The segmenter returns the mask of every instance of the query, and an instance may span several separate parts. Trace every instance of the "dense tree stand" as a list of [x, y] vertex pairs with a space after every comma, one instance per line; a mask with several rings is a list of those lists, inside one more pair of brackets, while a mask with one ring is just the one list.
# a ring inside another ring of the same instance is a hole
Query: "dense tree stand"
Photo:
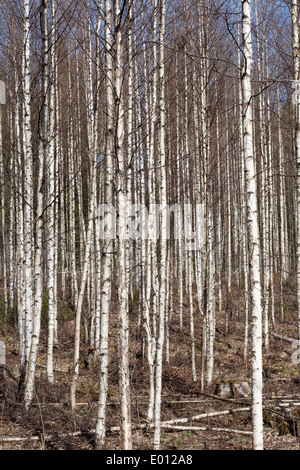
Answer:
[[299, 1], [235, 0], [183, 0], [18, 0], [1, 4], [0, 25], [0, 448], [146, 449], [299, 449], [300, 312], [300, 54]]

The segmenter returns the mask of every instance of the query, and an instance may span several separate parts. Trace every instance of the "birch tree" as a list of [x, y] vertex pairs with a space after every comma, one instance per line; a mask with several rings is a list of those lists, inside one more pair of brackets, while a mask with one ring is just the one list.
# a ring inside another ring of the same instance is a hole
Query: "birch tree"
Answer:
[[247, 204], [247, 222], [250, 252], [249, 255], [249, 269], [251, 308], [252, 343], [251, 356], [252, 378], [252, 409], [253, 431], [253, 446], [255, 450], [263, 450], [263, 430], [262, 407], [262, 323], [261, 296], [260, 271], [260, 249], [257, 204], [256, 179], [254, 165], [253, 126], [251, 76], [253, 59], [252, 54], [251, 21], [251, 0], [243, 0], [242, 5], [242, 12], [243, 18], [242, 25], [243, 47], [244, 60], [242, 74], [243, 112], [243, 130]]
[[[300, 105], [299, 94], [294, 102], [295, 124], [295, 138], [296, 160], [296, 167], [297, 171], [296, 176], [296, 193], [297, 215], [297, 227], [296, 231], [297, 235], [297, 250], [296, 254], [297, 264], [297, 291], [298, 317], [299, 339], [300, 341]], [[295, 90], [298, 91], [300, 76], [300, 44], [299, 40], [300, 36], [299, 25], [299, 2], [296, 0], [292, 0], [292, 6], [291, 10], [292, 20], [292, 42], [293, 54], [294, 70]], [[299, 365], [299, 375], [300, 373], [300, 363]]]
[[122, 446], [124, 450], [128, 450], [132, 449], [131, 427], [131, 416], [129, 372], [129, 329], [127, 283], [126, 252], [126, 213], [127, 213], [125, 200], [126, 196], [126, 189], [124, 145], [124, 112], [122, 82], [123, 75], [122, 58], [123, 41], [122, 36], [122, 13], [120, 1], [117, 0], [115, 5], [114, 18], [115, 40], [116, 44], [115, 59], [115, 99], [116, 121], [117, 128], [116, 133], [115, 151], [116, 163], [117, 192], [116, 197], [117, 211], [117, 260], [118, 266], [117, 270], [118, 290], [118, 339], [119, 361], [119, 383], [121, 406], [121, 432]]
[[25, 382], [25, 391], [24, 395], [25, 405], [28, 408], [32, 399], [34, 388], [35, 371], [38, 349], [40, 333], [42, 293], [43, 284], [42, 279], [42, 253], [43, 217], [44, 187], [43, 183], [44, 177], [44, 165], [47, 157], [48, 145], [48, 134], [47, 130], [48, 120], [47, 91], [49, 78], [48, 63], [48, 30], [47, 23], [48, 1], [41, 1], [41, 20], [43, 68], [42, 77], [42, 103], [40, 131], [39, 154], [38, 185], [37, 210], [36, 227], [36, 237], [34, 267], [34, 294], [32, 338]]
[[167, 209], [166, 165], [165, 134], [165, 77], [164, 50], [165, 46], [164, 42], [165, 38], [165, 23], [166, 7], [165, 0], [162, 0], [160, 7], [159, 45], [159, 74], [160, 96], [159, 102], [160, 122], [160, 158], [159, 162], [160, 174], [160, 198], [162, 210], [161, 231], [161, 255], [160, 278], [159, 318], [158, 335], [156, 346], [155, 396], [154, 419], [154, 449], [159, 450], [160, 446], [161, 418], [162, 371], [163, 361], [163, 350], [165, 331], [165, 317], [166, 295], [166, 280], [167, 258]]
[[30, 95], [31, 81], [30, 31], [29, 0], [24, 0], [24, 35], [22, 64], [23, 72], [23, 93], [24, 97], [23, 112], [23, 148], [25, 156], [24, 195], [24, 214], [23, 218], [24, 228], [24, 289], [23, 296], [25, 308], [24, 317], [25, 345], [25, 360], [28, 361], [31, 346], [32, 330], [33, 283], [32, 278], [32, 153], [31, 130], [31, 107], [30, 103], [31, 97]]
[[[108, 238], [104, 239], [102, 257], [102, 278], [101, 288], [102, 294], [101, 298], [100, 351], [99, 392], [99, 396], [96, 428], [95, 435], [96, 444], [97, 448], [103, 448], [105, 442], [106, 430], [106, 413], [108, 386], [108, 366], [109, 314], [111, 295], [111, 281], [113, 244], [112, 239]], [[105, 204], [112, 204], [113, 190], [113, 154], [114, 144], [113, 140], [114, 134], [114, 102], [113, 79], [112, 13], [111, 0], [105, 0], [104, 10], [105, 18], [105, 87], [106, 109], [105, 161], [105, 177], [104, 200]], [[112, 227], [112, 215], [109, 210], [106, 214], [109, 227]]]

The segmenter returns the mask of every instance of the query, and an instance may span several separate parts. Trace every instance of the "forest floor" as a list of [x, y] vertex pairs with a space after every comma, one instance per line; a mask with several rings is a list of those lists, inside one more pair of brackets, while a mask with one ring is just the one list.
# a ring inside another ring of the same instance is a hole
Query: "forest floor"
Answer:
[[[59, 343], [55, 350], [55, 385], [50, 387], [46, 380], [47, 320], [43, 321], [36, 379], [36, 391], [32, 406], [27, 413], [18, 399], [19, 363], [18, 344], [14, 325], [4, 329], [0, 327], [1, 337], [5, 333], [7, 367], [13, 376], [5, 378], [5, 383], [0, 384], [0, 449], [21, 450], [28, 449], [94, 450], [93, 431], [96, 422], [98, 391], [98, 364], [93, 364], [87, 369], [84, 364], [89, 350], [82, 339], [80, 373], [77, 391], [77, 408], [73, 412], [68, 405], [73, 353], [74, 319], [70, 309], [62, 309], [59, 331]], [[196, 382], [192, 382], [188, 309], [185, 305], [183, 332], [179, 330], [176, 301], [170, 328], [170, 362], [163, 368], [163, 388], [162, 421], [189, 418], [196, 415], [247, 407], [251, 397], [225, 399], [215, 396], [216, 383], [250, 379], [250, 362], [246, 365], [243, 358], [243, 311], [238, 319], [236, 311], [236, 298], [232, 297], [226, 306], [229, 317], [229, 331], [225, 335], [224, 312], [216, 313], [215, 359], [213, 384], [201, 393], [201, 339], [202, 321], [195, 302], [196, 357], [198, 378]], [[252, 445], [251, 430], [251, 411], [243, 411], [222, 416], [209, 417], [181, 424], [186, 427], [203, 427], [207, 429], [162, 429], [161, 444], [163, 450], [250, 450]], [[269, 352], [264, 354], [264, 406], [273, 410], [294, 404], [293, 410], [300, 410], [300, 391], [297, 366], [292, 364], [292, 349], [290, 343], [271, 336]], [[148, 372], [147, 361], [140, 358], [140, 341], [138, 336], [131, 336], [130, 354], [133, 436], [134, 449], [152, 450], [153, 433], [149, 426], [145, 428], [148, 393]], [[118, 395], [118, 368], [116, 338], [116, 315], [111, 314], [110, 332], [109, 395], [106, 450], [120, 450], [120, 434], [110, 428], [119, 425], [120, 409]], [[283, 414], [279, 412], [273, 420], [265, 415], [264, 444], [266, 450], [300, 450], [300, 412], [290, 427]], [[297, 315], [292, 294], [285, 307], [285, 321], [276, 320], [276, 334], [297, 339]], [[131, 332], [136, 331], [137, 309], [133, 304], [130, 316]]]

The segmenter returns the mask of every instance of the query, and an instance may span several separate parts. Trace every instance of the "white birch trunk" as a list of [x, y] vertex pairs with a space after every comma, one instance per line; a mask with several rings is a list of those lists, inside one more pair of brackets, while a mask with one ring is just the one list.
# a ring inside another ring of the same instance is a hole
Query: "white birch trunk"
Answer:
[[127, 450], [132, 450], [131, 423], [130, 387], [129, 378], [129, 320], [128, 316], [126, 258], [126, 250], [127, 246], [126, 233], [126, 206], [125, 199], [126, 195], [125, 182], [124, 133], [124, 114], [123, 101], [122, 78], [123, 73], [122, 54], [123, 45], [122, 32], [122, 21], [120, 0], [116, 0], [114, 18], [116, 50], [115, 65], [115, 102], [117, 129], [116, 130], [116, 140], [115, 147], [116, 151], [117, 207], [117, 280], [118, 286], [117, 290], [118, 306], [118, 342], [119, 364], [119, 387], [121, 406], [121, 433], [122, 449]]
[[[105, 442], [106, 430], [106, 413], [108, 386], [108, 356], [109, 352], [108, 347], [109, 313], [111, 294], [112, 253], [113, 249], [112, 240], [104, 240], [103, 246], [102, 269], [102, 285], [101, 308], [100, 349], [99, 394], [97, 420], [95, 434], [96, 448], [103, 448]], [[112, 42], [112, 9], [110, 0], [105, 0], [105, 66], [106, 70], [105, 83], [106, 105], [106, 114], [107, 118], [106, 127], [105, 161], [106, 159], [105, 194], [105, 204], [112, 204], [113, 172], [113, 147], [114, 125], [113, 77]], [[112, 222], [110, 213], [108, 213], [108, 222]]]
[[24, 397], [25, 407], [28, 408], [32, 399], [34, 390], [35, 372], [38, 351], [40, 332], [41, 315], [43, 280], [42, 261], [43, 214], [44, 188], [43, 179], [44, 181], [44, 168], [48, 153], [48, 133], [47, 129], [48, 121], [48, 106], [47, 93], [49, 81], [48, 52], [48, 27], [47, 23], [48, 1], [44, 0], [41, 3], [41, 22], [42, 44], [43, 63], [42, 80], [42, 102], [40, 131], [39, 154], [38, 187], [37, 201], [36, 236], [34, 267], [34, 304], [33, 321], [32, 340], [25, 381], [25, 386]]
[[167, 258], [167, 219], [167, 197], [166, 174], [165, 136], [165, 70], [164, 57], [165, 21], [166, 7], [165, 0], [161, 0], [160, 9], [159, 48], [159, 65], [160, 99], [159, 108], [160, 106], [160, 159], [159, 163], [160, 173], [160, 200], [162, 208], [161, 233], [161, 255], [159, 303], [159, 319], [158, 336], [156, 348], [156, 373], [154, 417], [154, 449], [159, 451], [160, 447], [161, 427], [161, 406], [162, 384], [163, 351], [165, 331], [165, 316], [166, 294], [166, 280]]
[[23, 93], [24, 97], [23, 114], [23, 147], [25, 158], [24, 197], [24, 217], [23, 215], [24, 228], [24, 292], [23, 296], [25, 305], [25, 357], [27, 362], [30, 352], [32, 332], [32, 314], [33, 292], [32, 265], [32, 209], [32, 155], [31, 132], [31, 76], [30, 36], [29, 0], [24, 0], [24, 41], [23, 64]]
[[[50, 383], [54, 384], [53, 359], [53, 349], [55, 337], [55, 330], [57, 314], [57, 304], [55, 294], [55, 279], [56, 275], [55, 256], [56, 247], [55, 236], [55, 157], [54, 153], [55, 149], [55, 118], [54, 114], [55, 98], [55, 90], [54, 86], [55, 72], [55, 47], [54, 42], [55, 38], [53, 32], [51, 36], [50, 53], [50, 63], [49, 86], [50, 93], [49, 102], [49, 138], [47, 142], [48, 147], [47, 152], [47, 169], [49, 181], [48, 190], [48, 261], [48, 295], [49, 301], [48, 316], [49, 320], [48, 327], [48, 341], [47, 364], [47, 376]], [[55, 2], [51, 2], [55, 13], [56, 6]], [[46, 40], [47, 47], [48, 49], [48, 40]], [[47, 9], [45, 13], [47, 16]]]
[[[296, 161], [297, 175], [296, 196], [297, 225], [296, 229], [297, 237], [297, 242], [296, 246], [297, 248], [296, 256], [297, 262], [297, 292], [298, 314], [298, 321], [299, 341], [300, 339], [300, 102], [299, 97], [295, 105], [295, 123], [296, 145]], [[294, 65], [294, 78], [297, 82], [299, 87], [300, 73], [300, 41], [299, 18], [299, 0], [292, 0], [292, 8], [291, 12], [292, 16], [292, 41]], [[299, 377], [300, 375], [300, 362], [299, 364]]]
[[252, 94], [251, 83], [252, 61], [251, 18], [251, 4], [250, 0], [243, 0], [242, 4], [243, 8], [243, 41], [244, 63], [242, 81], [243, 103], [243, 120], [246, 181], [247, 203], [247, 221], [250, 251], [249, 260], [250, 287], [251, 305], [252, 331], [252, 410], [253, 432], [253, 446], [255, 450], [263, 450], [262, 391], [262, 321], [261, 298], [260, 271], [260, 251], [258, 222], [257, 203], [256, 184], [254, 164], [254, 154], [252, 120]]

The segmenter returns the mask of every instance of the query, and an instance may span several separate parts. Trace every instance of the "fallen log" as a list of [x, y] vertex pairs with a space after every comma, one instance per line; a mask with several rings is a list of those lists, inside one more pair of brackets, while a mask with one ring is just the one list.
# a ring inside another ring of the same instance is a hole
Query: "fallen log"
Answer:
[[292, 343], [299, 340], [296, 339], [287, 337], [279, 335], [275, 333], [271, 332], [270, 335], [274, 337], [276, 339], [281, 340]]
[[206, 418], [221, 416], [242, 412], [250, 411], [252, 407], [242, 407], [244, 408], [239, 408], [233, 409], [214, 412], [205, 413], [188, 417], [186, 418], [177, 418], [179, 419], [165, 421], [161, 423], [162, 426], [165, 425], [180, 423], [185, 423], [190, 421], [194, 421]]
[[[44, 441], [54, 439], [58, 437], [75, 437], [88, 434], [95, 434], [95, 429], [85, 431], [80, 431], [68, 433], [48, 435], [31, 436], [23, 437], [0, 437], [0, 442], [21, 442], [33, 440], [35, 441], [42, 440]], [[174, 424], [179, 423], [183, 423], [197, 420], [210, 417], [221, 416], [231, 414], [238, 412], [250, 411], [250, 407], [245, 408], [240, 408], [215, 412], [205, 413], [198, 415], [193, 416], [186, 418], [181, 418], [174, 420], [170, 420], [162, 422], [161, 426], [165, 428]], [[145, 429], [149, 430], [155, 427], [153, 423], [146, 423], [132, 426], [133, 430], [141, 429]], [[108, 430], [110, 432], [120, 432], [120, 426], [109, 427]]]
[[175, 426], [169, 425], [162, 425], [162, 429], [163, 428], [167, 430], [188, 431], [204, 431], [223, 432], [234, 433], [248, 435], [252, 435], [252, 431], [246, 431], [227, 428], [219, 428], [208, 426], [181, 426], [173, 425]]
[[61, 434], [45, 435], [41, 434], [37, 436], [15, 437], [0, 437], [0, 442], [16, 442], [37, 441], [43, 441], [50, 440], [54, 439], [58, 437], [62, 438], [65, 437], [76, 437], [82, 435], [93, 433], [94, 431], [89, 432], [85, 431], [75, 431], [77, 432], [65, 433]]

